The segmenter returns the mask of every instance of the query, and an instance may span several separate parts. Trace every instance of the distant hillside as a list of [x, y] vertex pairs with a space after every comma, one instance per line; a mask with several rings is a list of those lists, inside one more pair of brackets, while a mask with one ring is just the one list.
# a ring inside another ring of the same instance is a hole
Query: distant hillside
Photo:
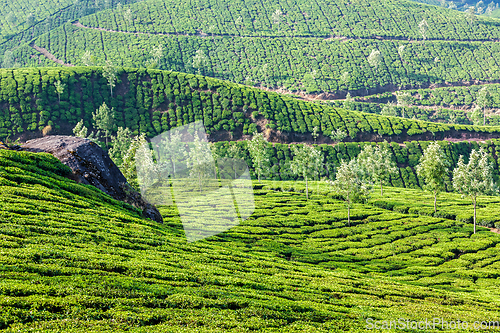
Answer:
[[[76, 67], [71, 69], [55, 68], [0, 70], [0, 105], [4, 111], [0, 115], [0, 137], [37, 137], [46, 126], [51, 126], [53, 134], [70, 134], [75, 124], [83, 118], [86, 127], [92, 130], [92, 113], [104, 103], [115, 109], [116, 127], [128, 127], [136, 134], [145, 132], [149, 138], [174, 127], [198, 120], [203, 120], [212, 141], [231, 140], [246, 138], [256, 131], [264, 132], [270, 142], [313, 142], [312, 132], [318, 133], [317, 143], [331, 143], [332, 131], [343, 130], [348, 136], [347, 141], [381, 141], [385, 139], [396, 142], [452, 138], [459, 139], [469, 138], [484, 139], [500, 137], [500, 128], [441, 124], [348, 111], [312, 102], [301, 101], [292, 97], [206, 77], [159, 70], [130, 69], [120, 70], [113, 97], [100, 68]], [[59, 80], [64, 89], [59, 96], [55, 84]]]
[[[468, 17], [462, 12], [402, 0], [392, 1], [381, 0], [366, 2], [321, 1], [317, 3], [285, 1], [278, 6], [270, 2], [230, 1], [211, 3], [201, 0], [191, 3], [180, 3], [149, 0], [98, 12], [81, 18], [75, 17], [67, 23], [44, 34], [22, 39], [21, 44], [9, 44], [16, 62], [22, 66], [101, 65], [107, 60], [124, 67], [144, 67], [207, 75], [238, 83], [317, 94], [324, 98], [344, 98], [348, 91], [353, 95], [365, 95], [405, 88], [419, 88], [448, 83], [500, 80], [499, 64], [495, 60], [500, 54], [500, 20], [481, 16]], [[369, 61], [370, 54], [379, 51], [381, 56], [377, 59]]]
[[425, 38], [445, 40], [483, 40], [500, 38], [500, 20], [479, 16], [470, 22], [464, 14], [458, 11], [401, 0], [343, 1], [339, 0], [331, 1], [321, 0], [314, 2], [303, 0], [287, 0], [276, 3], [269, 1], [224, 0], [215, 2], [204, 0], [198, 0], [187, 2], [180, 2], [172, 0], [145, 0], [126, 7], [131, 10], [131, 15], [124, 14], [126, 10], [106, 10], [79, 20], [83, 25], [113, 30], [150, 33], [173, 33], [206, 34], [246, 36], [311, 36], [328, 37], [332, 36], [372, 38], [380, 37], [419, 40], [423, 38], [419, 25], [424, 18], [428, 25]]
[[140, 218], [138, 212], [91, 187], [79, 185], [65, 178], [68, 170], [51, 155], [6, 151], [0, 150], [0, 278], [0, 329], [4, 331], [74, 332], [239, 332], [247, 330], [266, 332], [368, 332], [366, 319], [387, 320], [395, 316], [411, 320], [423, 320], [437, 315], [446, 320], [474, 321], [494, 318], [498, 311], [498, 247], [500, 237], [484, 228], [471, 237], [472, 227], [458, 221], [399, 213], [368, 205], [357, 204], [353, 210], [353, 226], [346, 226], [343, 203], [319, 191], [307, 203], [303, 193], [272, 191], [270, 187], [256, 186], [256, 212], [248, 222], [225, 233], [200, 242], [186, 243], [178, 215], [169, 207], [163, 207], [164, 225]]

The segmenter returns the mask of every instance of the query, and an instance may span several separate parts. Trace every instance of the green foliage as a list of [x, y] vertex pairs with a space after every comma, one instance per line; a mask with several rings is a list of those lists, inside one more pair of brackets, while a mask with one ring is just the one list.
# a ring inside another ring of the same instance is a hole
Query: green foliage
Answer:
[[360, 166], [371, 179], [372, 182], [376, 184], [380, 184], [381, 194], [383, 196], [383, 184], [387, 184], [391, 178], [396, 174], [398, 170], [396, 164], [392, 158], [392, 154], [389, 149], [387, 143], [383, 145], [379, 145], [375, 147], [371, 145], [366, 145], [357, 157], [358, 162]]
[[107, 141], [110, 136], [110, 134], [113, 130], [114, 126], [114, 109], [110, 109], [105, 102], [96, 110], [96, 112], [92, 114], [94, 125], [97, 129], [104, 131], [106, 139], [106, 144], [107, 146]]
[[310, 198], [309, 197], [308, 186], [308, 179], [314, 179], [320, 174], [320, 170], [323, 169], [323, 162], [324, 158], [322, 152], [318, 148], [313, 146], [304, 145], [300, 147], [298, 146], [292, 146], [293, 158], [290, 164], [290, 168], [292, 172], [296, 175], [301, 177], [305, 180], [306, 184], [306, 199]]
[[[99, 69], [88, 67], [54, 68], [0, 70], [0, 100], [6, 107], [0, 114], [0, 138], [30, 131], [36, 131], [50, 121], [56, 124], [63, 122], [73, 126], [82, 119], [89, 132], [97, 130], [92, 125], [92, 113], [104, 103], [114, 110], [116, 127], [129, 128], [135, 136], [142, 132], [152, 137], [170, 129], [197, 120], [203, 120], [208, 134], [226, 133], [237, 139], [256, 130], [257, 117], [261, 116], [268, 121], [268, 126], [274, 131], [303, 134], [312, 133], [315, 126], [319, 135], [330, 137], [333, 132], [344, 132], [353, 140], [363, 137], [363, 133], [375, 133], [386, 136], [406, 134], [410, 136], [428, 133], [443, 137], [455, 131], [498, 133], [498, 127], [489, 127], [485, 129], [418, 121], [353, 112], [326, 105], [298, 100], [291, 97], [201, 76], [156, 70], [126, 69], [120, 72], [116, 82], [120, 95], [112, 97]], [[54, 84], [58, 80], [66, 86], [63, 98], [59, 104]]]
[[254, 134], [251, 140], [247, 142], [248, 151], [251, 157], [254, 169], [257, 176], [260, 183], [261, 176], [266, 174], [269, 167], [267, 157], [267, 152], [266, 150], [267, 146], [267, 142], [264, 137], [262, 133], [254, 133]]
[[445, 180], [449, 172], [450, 163], [447, 158], [438, 142], [434, 142], [427, 146], [427, 147], [424, 151], [423, 155], [420, 159], [420, 162], [417, 166], [417, 175], [424, 180], [424, 189], [434, 192], [434, 213], [437, 213], [436, 202], [437, 194], [445, 188]]
[[474, 208], [474, 233], [476, 233], [476, 208], [477, 196], [482, 195], [489, 195], [497, 193], [497, 188], [493, 178], [493, 169], [488, 154], [482, 146], [479, 151], [473, 149], [469, 157], [469, 161], [466, 165], [461, 154], [457, 166], [453, 171], [453, 186], [455, 190], [459, 192], [464, 196], [469, 196], [472, 200]]
[[348, 213], [347, 218], [348, 225], [350, 226], [350, 213], [353, 203], [361, 200], [365, 200], [371, 190], [371, 184], [366, 181], [366, 176], [363, 169], [361, 168], [356, 159], [353, 159], [349, 162], [341, 161], [341, 164], [336, 173], [335, 180], [329, 182], [335, 191], [342, 197], [346, 204]]

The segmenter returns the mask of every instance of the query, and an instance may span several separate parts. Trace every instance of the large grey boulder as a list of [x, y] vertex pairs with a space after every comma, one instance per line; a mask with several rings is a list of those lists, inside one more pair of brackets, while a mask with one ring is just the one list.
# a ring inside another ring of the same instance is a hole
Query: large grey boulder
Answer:
[[67, 136], [57, 135], [55, 136], [48, 136], [28, 141], [21, 147], [25, 150], [35, 152], [46, 152], [52, 154], [64, 164], [70, 167], [73, 172], [74, 179], [79, 183], [92, 185], [118, 200], [126, 202], [142, 210], [144, 216], [158, 222], [163, 223], [162, 216], [154, 206], [148, 203], [128, 184], [126, 179], [119, 169], [104, 150], [99, 146], [90, 140], [82, 138]]

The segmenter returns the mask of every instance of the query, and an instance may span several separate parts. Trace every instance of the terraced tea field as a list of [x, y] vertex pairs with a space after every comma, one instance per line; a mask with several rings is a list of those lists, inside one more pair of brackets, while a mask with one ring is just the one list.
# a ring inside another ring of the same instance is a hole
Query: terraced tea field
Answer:
[[366, 318], [378, 320], [400, 317], [415, 320], [437, 317], [474, 321], [496, 318], [500, 301], [497, 285], [498, 278], [496, 266], [500, 236], [484, 229], [471, 238], [471, 227], [458, 221], [397, 213], [367, 204], [355, 206], [353, 226], [346, 226], [342, 205], [323, 185], [312, 186], [313, 196], [307, 203], [298, 183], [292, 192], [277, 191], [272, 188], [291, 187], [290, 183], [255, 184], [257, 211], [246, 223], [225, 233], [200, 242], [186, 243], [176, 211], [163, 207], [166, 224], [160, 225], [141, 218], [136, 210], [112, 199], [89, 186], [78, 185], [65, 177], [69, 170], [49, 155], [0, 151], [0, 278], [0, 329], [4, 332], [34, 331], [41, 332], [221, 332], [238, 332], [255, 330], [269, 332], [366, 332]]

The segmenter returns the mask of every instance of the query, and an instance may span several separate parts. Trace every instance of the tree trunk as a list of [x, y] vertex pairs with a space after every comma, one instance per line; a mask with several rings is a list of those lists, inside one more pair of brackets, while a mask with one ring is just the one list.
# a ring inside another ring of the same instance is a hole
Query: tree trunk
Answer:
[[347, 197], [347, 201], [348, 215], [348, 226], [350, 226], [350, 197], [348, 193]]
[[348, 201], [348, 226], [350, 226], [350, 205]]
[[473, 220], [474, 224], [474, 235], [476, 232], [476, 197], [473, 197], [474, 214]]
[[380, 186], [381, 192], [381, 196], [383, 196], [383, 189], [382, 180], [380, 180]]
[[437, 211], [437, 191], [434, 191], [434, 212], [436, 215]]
[[306, 186], [306, 200], [308, 200], [308, 181], [307, 176], [305, 176]]
[[485, 126], [486, 118], [486, 114], [484, 109], [483, 111], [483, 126]]

